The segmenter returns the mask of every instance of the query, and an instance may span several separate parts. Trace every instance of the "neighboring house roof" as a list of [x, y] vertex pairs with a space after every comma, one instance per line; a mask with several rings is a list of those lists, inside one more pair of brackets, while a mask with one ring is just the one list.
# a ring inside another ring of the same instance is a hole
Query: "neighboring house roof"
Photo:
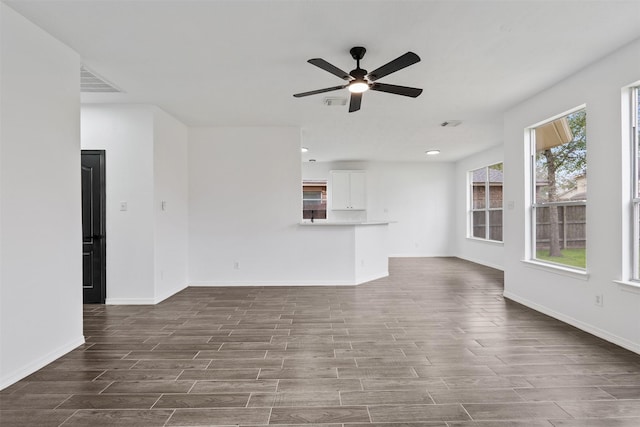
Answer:
[[586, 179], [586, 173], [585, 173], [575, 177], [575, 186], [572, 188], [559, 194], [558, 197], [559, 200], [586, 200], [587, 195], [586, 186], [587, 186]]
[[[488, 169], [489, 173], [489, 183], [503, 183], [503, 171], [494, 169]], [[485, 168], [479, 169], [473, 171], [473, 183], [485, 183]]]

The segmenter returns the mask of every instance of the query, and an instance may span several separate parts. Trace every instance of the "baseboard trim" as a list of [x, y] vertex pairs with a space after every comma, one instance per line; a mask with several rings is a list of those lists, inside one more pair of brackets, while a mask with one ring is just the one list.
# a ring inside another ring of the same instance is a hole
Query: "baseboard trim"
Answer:
[[381, 274], [373, 274], [365, 276], [362, 277], [357, 279], [355, 284], [358, 285], [368, 282], [388, 277], [389, 275], [388, 271], [385, 272]]
[[357, 284], [356, 282], [336, 281], [301, 282], [293, 281], [279, 281], [275, 282], [265, 281], [204, 281], [200, 282], [190, 282], [188, 286], [193, 287], [232, 287], [236, 286], [257, 287], [275, 287], [279, 286], [283, 287], [306, 286], [353, 286]]
[[445, 254], [423, 253], [403, 253], [401, 254], [391, 254], [390, 253], [389, 258], [448, 258], [455, 257], [455, 255], [449, 254]]
[[106, 305], [156, 305], [156, 298], [107, 298], [105, 302]]
[[549, 308], [533, 302], [510, 292], [504, 290], [503, 295], [504, 297], [547, 315], [577, 328], [612, 343], [624, 348], [635, 353], [640, 354], [640, 345], [622, 337], [610, 333], [592, 325], [555, 311]]
[[181, 291], [185, 289], [188, 285], [187, 286], [186, 284], [171, 291], [165, 293], [164, 295], [160, 296], [154, 298], [154, 300], [153, 304], [157, 304], [167, 299]]
[[16, 371], [4, 377], [0, 381], [0, 391], [11, 385], [19, 381], [37, 371], [81, 345], [85, 344], [85, 339], [82, 335], [81, 337], [46, 354]]
[[480, 260], [462, 256], [458, 255], [457, 258], [471, 262], [488, 267], [496, 269], [502, 271], [504, 271], [504, 267], [488, 262], [487, 262]]

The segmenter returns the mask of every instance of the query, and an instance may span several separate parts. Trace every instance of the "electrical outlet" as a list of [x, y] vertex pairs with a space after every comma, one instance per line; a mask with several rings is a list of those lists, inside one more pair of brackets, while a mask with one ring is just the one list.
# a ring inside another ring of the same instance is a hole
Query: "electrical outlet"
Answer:
[[595, 305], [599, 307], [603, 307], [603, 294], [596, 294], [595, 297]]
[[234, 261], [234, 268], [235, 270], [239, 270], [239, 261]]

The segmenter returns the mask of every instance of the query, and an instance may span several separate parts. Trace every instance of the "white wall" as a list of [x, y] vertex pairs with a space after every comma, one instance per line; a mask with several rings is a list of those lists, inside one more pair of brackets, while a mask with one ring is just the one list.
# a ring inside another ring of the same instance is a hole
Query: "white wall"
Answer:
[[288, 263], [297, 256], [289, 250], [299, 219], [297, 214], [300, 209], [299, 130], [291, 128], [192, 128], [189, 132], [189, 280], [191, 284], [215, 282], [230, 282], [284, 280], [287, 276]]
[[[467, 174], [470, 171], [497, 163], [503, 162], [503, 146], [501, 145], [473, 155], [456, 162], [456, 168], [455, 177], [456, 185], [454, 190], [456, 198], [455, 216], [456, 220], [455, 225], [455, 253], [457, 257], [477, 263], [499, 269], [504, 269], [504, 249], [502, 243], [484, 241], [467, 237], [468, 223], [468, 205], [469, 195]], [[508, 209], [505, 203], [504, 209]]]
[[[106, 303], [111, 304], [154, 304], [184, 288], [187, 280], [187, 127], [155, 106], [143, 105], [84, 104], [82, 108], [82, 149], [102, 149], [106, 151], [106, 232], [107, 254]], [[127, 211], [121, 210], [121, 202], [127, 202]], [[166, 202], [163, 212], [162, 201]]]
[[189, 283], [193, 285], [355, 284], [354, 237], [353, 228], [300, 226], [302, 202], [299, 130], [294, 128], [257, 128], [193, 128], [189, 130]]
[[[355, 169], [367, 171], [367, 208], [366, 217], [356, 219], [381, 220], [390, 220], [396, 222], [389, 225], [389, 246], [390, 256], [452, 256], [455, 236], [455, 225], [454, 218], [451, 214], [455, 208], [455, 167], [453, 163], [435, 162], [307, 162], [302, 165], [303, 179], [329, 179], [329, 170]], [[330, 211], [328, 215], [330, 220], [348, 220], [352, 218], [339, 217], [343, 213]], [[347, 215], [355, 215], [349, 211]]]
[[389, 275], [388, 266], [388, 241], [389, 233], [387, 224], [381, 224], [379, 225], [366, 225], [356, 226], [354, 230], [355, 250], [354, 263], [355, 261], [355, 282], [358, 284], [388, 276]]
[[0, 258], [0, 389], [5, 387], [49, 363], [84, 342], [82, 331], [82, 278], [80, 178], [79, 97], [79, 56], [74, 52], [20, 16], [4, 4], [0, 4], [1, 57], [0, 90], [2, 94], [0, 142], [0, 232], [2, 236]]
[[[640, 353], [640, 288], [618, 284], [614, 280], [625, 279], [622, 275], [623, 248], [626, 243], [622, 221], [628, 207], [624, 203], [628, 186], [621, 184], [630, 177], [624, 172], [629, 148], [623, 143], [629, 130], [621, 128], [621, 92], [623, 87], [637, 81], [640, 77], [640, 39], [510, 110], [506, 113], [504, 122], [505, 200], [514, 202], [515, 210], [505, 210], [504, 226], [505, 296], [560, 319], [601, 337]], [[526, 157], [523, 129], [582, 104], [587, 104], [587, 160], [588, 164], [587, 247], [588, 278], [581, 278], [534, 267], [524, 262], [527, 243], [527, 195], [525, 191]], [[595, 305], [595, 294], [603, 294], [603, 308]]]
[[160, 301], [172, 295], [187, 286], [188, 268], [188, 175], [188, 129], [180, 122], [157, 107], [154, 111], [154, 202], [155, 240], [154, 244], [155, 256], [155, 300]]
[[[107, 249], [106, 300], [107, 304], [151, 303], [154, 296], [154, 252], [153, 129], [153, 111], [151, 107], [142, 105], [82, 105], [81, 149], [106, 149], [106, 245]], [[120, 204], [125, 201], [128, 209], [122, 212]]]

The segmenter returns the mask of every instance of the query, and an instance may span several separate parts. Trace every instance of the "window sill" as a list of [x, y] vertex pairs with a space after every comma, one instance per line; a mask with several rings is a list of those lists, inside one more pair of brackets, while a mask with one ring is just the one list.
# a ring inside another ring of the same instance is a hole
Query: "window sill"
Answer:
[[540, 262], [533, 260], [521, 260], [526, 266], [540, 270], [581, 280], [588, 281], [589, 279], [589, 273], [583, 270], [579, 270], [571, 268], [558, 265], [554, 265], [547, 263]]
[[478, 238], [472, 237], [466, 237], [467, 240], [476, 242], [485, 243], [486, 243], [497, 246], [502, 246], [505, 244], [501, 241], [491, 240]]
[[614, 280], [613, 282], [617, 284], [620, 290], [633, 293], [640, 294], [640, 282], [636, 282], [625, 280]]

